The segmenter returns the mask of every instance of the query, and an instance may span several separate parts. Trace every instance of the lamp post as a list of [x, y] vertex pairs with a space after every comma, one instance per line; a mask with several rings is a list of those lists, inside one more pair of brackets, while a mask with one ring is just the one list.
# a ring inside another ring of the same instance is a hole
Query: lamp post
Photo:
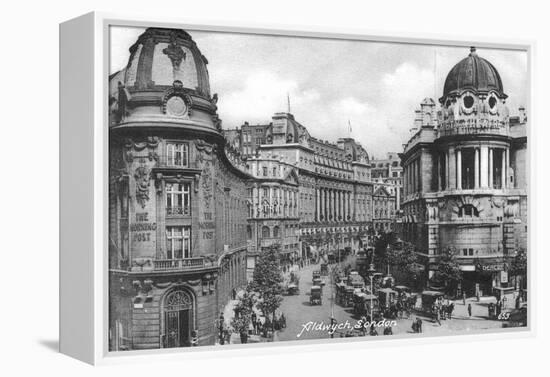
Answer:
[[375, 270], [374, 265], [372, 262], [369, 267], [368, 272], [370, 280], [370, 288], [371, 286], [370, 293], [370, 320], [372, 323], [373, 319], [373, 298], [374, 292], [373, 285], [373, 281]]

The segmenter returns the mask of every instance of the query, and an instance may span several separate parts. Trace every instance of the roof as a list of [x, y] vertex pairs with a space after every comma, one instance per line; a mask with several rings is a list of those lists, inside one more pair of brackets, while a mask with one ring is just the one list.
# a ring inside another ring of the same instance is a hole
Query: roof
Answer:
[[502, 97], [507, 97], [504, 93], [501, 77], [495, 67], [488, 61], [478, 56], [475, 47], [472, 47], [469, 55], [454, 66], [449, 72], [445, 81], [443, 95], [440, 101], [443, 102], [444, 98], [450, 95], [460, 95], [467, 90], [472, 90], [478, 92], [485, 92], [494, 91]]

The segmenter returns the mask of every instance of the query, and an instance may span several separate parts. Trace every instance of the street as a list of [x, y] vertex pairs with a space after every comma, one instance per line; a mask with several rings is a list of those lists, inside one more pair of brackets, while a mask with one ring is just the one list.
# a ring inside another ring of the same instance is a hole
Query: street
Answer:
[[[285, 315], [287, 322], [287, 327], [275, 333], [274, 341], [281, 341], [311, 339], [328, 339], [330, 335], [327, 330], [321, 330], [309, 329], [309, 331], [303, 329], [310, 322], [329, 325], [331, 316], [335, 318], [338, 324], [348, 321], [353, 327], [359, 319], [354, 317], [352, 307], [346, 308], [333, 303], [333, 290], [330, 280], [330, 276], [323, 277], [326, 283], [323, 288], [322, 299], [322, 305], [310, 305], [309, 299], [312, 282], [312, 271], [321, 269], [319, 264], [313, 264], [295, 272], [300, 276], [299, 295], [285, 296], [279, 310]], [[411, 328], [413, 318], [421, 317], [423, 324], [423, 334], [440, 335], [501, 328], [502, 321], [487, 319], [487, 306], [492, 299], [486, 299], [480, 302], [470, 298], [464, 306], [461, 300], [456, 302], [454, 312], [451, 320], [441, 320], [441, 325], [433, 322], [431, 318], [413, 313], [410, 318], [396, 319], [396, 326], [391, 327], [393, 334], [406, 334], [415, 335]], [[348, 330], [337, 330], [334, 334], [334, 338], [343, 337]], [[472, 317], [468, 317], [467, 308], [468, 303], [472, 305]], [[383, 328], [377, 329], [379, 335], [383, 335]], [[355, 335], [360, 334], [356, 330]]]

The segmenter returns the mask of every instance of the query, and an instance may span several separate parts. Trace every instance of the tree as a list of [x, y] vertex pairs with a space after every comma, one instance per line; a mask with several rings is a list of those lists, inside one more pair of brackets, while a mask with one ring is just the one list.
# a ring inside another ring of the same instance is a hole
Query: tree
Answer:
[[510, 275], [514, 277], [515, 286], [517, 287], [517, 278], [520, 277], [522, 278], [526, 276], [527, 272], [527, 255], [524, 249], [520, 249], [516, 254], [514, 258], [512, 259], [509, 271]]
[[279, 259], [280, 245], [276, 244], [269, 247], [259, 255], [253, 274], [253, 278], [250, 284], [251, 289], [258, 293], [259, 298], [257, 306], [261, 309], [264, 315], [272, 314], [273, 315], [280, 305], [283, 299], [281, 286], [283, 279], [279, 264]]
[[387, 262], [392, 266], [396, 276], [399, 280], [403, 280], [409, 284], [416, 285], [420, 279], [420, 273], [416, 266], [417, 260], [417, 255], [415, 252], [414, 246], [410, 243], [403, 243], [403, 247], [390, 247], [386, 254]]
[[459, 283], [462, 279], [462, 274], [453, 249], [449, 248], [441, 254], [438, 263], [438, 267], [433, 278], [433, 283], [443, 285], [445, 289], [446, 294], [452, 295], [456, 292]]
[[248, 331], [252, 318], [253, 308], [256, 302], [256, 298], [248, 285], [247, 288], [239, 298], [237, 303], [235, 307], [235, 317], [231, 320], [231, 325], [235, 331], [237, 331], [240, 335], [242, 343], [247, 343], [248, 335]]

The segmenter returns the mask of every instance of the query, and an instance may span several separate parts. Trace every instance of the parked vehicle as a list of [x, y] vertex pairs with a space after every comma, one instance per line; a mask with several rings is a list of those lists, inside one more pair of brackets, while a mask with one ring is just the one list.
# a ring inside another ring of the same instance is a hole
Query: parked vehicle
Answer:
[[347, 285], [349, 285], [355, 288], [363, 288], [365, 285], [364, 279], [361, 277], [357, 271], [351, 271], [348, 277]]
[[390, 288], [380, 288], [378, 291], [378, 295], [381, 307], [382, 306], [383, 306], [387, 308], [389, 307], [397, 301], [397, 291], [394, 290]]
[[319, 286], [315, 285], [311, 287], [310, 292], [310, 305], [322, 305], [322, 288]]
[[378, 298], [374, 295], [368, 293], [360, 292], [355, 292], [353, 297], [354, 303], [354, 314], [357, 316], [370, 316], [371, 312], [371, 302], [372, 304], [372, 309], [373, 317], [379, 313], [379, 303]]
[[290, 295], [295, 295], [299, 294], [299, 287], [297, 284], [293, 283], [289, 283], [287, 287], [287, 294]]
[[426, 313], [432, 313], [432, 308], [434, 304], [438, 304], [443, 299], [444, 295], [443, 292], [426, 290], [422, 292], [421, 299], [422, 311]]

